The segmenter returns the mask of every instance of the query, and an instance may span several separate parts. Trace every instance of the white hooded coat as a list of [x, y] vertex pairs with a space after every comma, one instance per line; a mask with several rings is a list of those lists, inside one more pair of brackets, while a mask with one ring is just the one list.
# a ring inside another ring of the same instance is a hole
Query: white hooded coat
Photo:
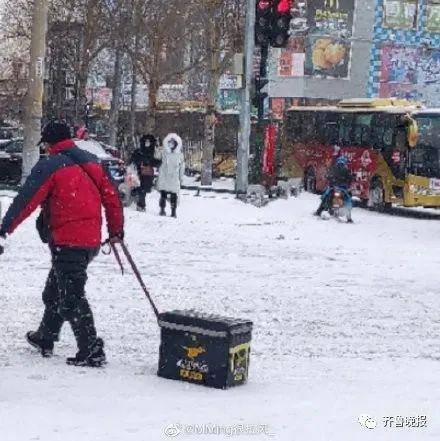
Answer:
[[[157, 189], [160, 191], [164, 191], [179, 194], [181, 184], [183, 179], [185, 168], [185, 164], [182, 149], [182, 139], [177, 134], [171, 133], [167, 135], [163, 141], [163, 148], [156, 153], [156, 158], [161, 160], [162, 162], [159, 169], [159, 173], [157, 183]], [[173, 152], [168, 146], [168, 142], [173, 139], [178, 143], [176, 148]]]

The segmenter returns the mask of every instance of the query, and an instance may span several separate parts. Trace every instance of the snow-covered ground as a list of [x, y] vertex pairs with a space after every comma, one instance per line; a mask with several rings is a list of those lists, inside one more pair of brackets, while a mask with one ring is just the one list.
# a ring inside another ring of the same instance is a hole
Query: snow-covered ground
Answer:
[[[391, 216], [354, 209], [354, 226], [316, 219], [310, 214], [319, 202], [315, 196], [303, 194], [297, 199], [278, 200], [261, 209], [240, 203], [231, 196], [208, 194], [198, 197], [184, 190], [177, 220], [157, 217], [157, 195], [148, 206], [148, 214], [126, 211], [126, 240], [162, 312], [178, 307], [252, 319], [254, 324], [249, 384], [224, 391], [157, 378], [159, 334], [152, 312], [131, 271], [121, 277], [113, 257], [101, 255], [90, 266], [88, 290], [99, 332], [104, 337], [109, 363], [105, 369], [66, 367], [64, 359], [75, 352], [72, 333], [66, 325], [54, 359], [42, 359], [23, 339], [25, 332], [37, 327], [42, 310], [40, 295], [49, 266], [49, 253], [38, 239], [31, 218], [9, 238], [7, 251], [0, 259], [0, 441], [132, 441], [172, 439], [163, 433], [167, 426], [170, 434], [176, 423], [183, 431], [174, 438], [185, 440], [239, 439], [297, 441], [440, 440], [440, 246], [440, 222]], [[427, 427], [384, 428], [384, 417], [427, 416]], [[270, 434], [227, 436], [239, 425], [260, 425]], [[223, 427], [221, 435], [191, 433], [194, 424]], [[378, 421], [375, 429], [362, 428], [357, 417], [365, 413]]]

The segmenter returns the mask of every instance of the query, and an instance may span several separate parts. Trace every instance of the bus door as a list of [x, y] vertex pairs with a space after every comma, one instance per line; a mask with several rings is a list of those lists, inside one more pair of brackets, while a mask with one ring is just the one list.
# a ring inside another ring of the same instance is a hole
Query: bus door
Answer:
[[383, 113], [377, 115], [374, 126], [375, 126], [375, 147], [379, 149], [394, 178], [403, 180], [405, 177], [407, 162], [407, 153], [408, 149], [407, 142], [406, 129], [404, 124], [399, 122], [401, 115]]
[[350, 166], [355, 178], [352, 188], [354, 195], [363, 198], [368, 197], [369, 186], [370, 180], [377, 167], [378, 154], [373, 149], [372, 135], [374, 115], [373, 113], [363, 113], [353, 114], [352, 148], [349, 153], [350, 161]]

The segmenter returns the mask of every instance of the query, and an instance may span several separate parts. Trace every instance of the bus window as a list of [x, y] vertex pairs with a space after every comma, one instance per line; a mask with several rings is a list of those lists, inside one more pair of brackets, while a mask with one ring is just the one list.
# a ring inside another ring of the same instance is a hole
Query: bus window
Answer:
[[334, 112], [330, 112], [326, 113], [322, 112], [323, 120], [321, 125], [318, 121], [317, 129], [324, 133], [323, 134], [324, 136], [322, 141], [327, 144], [339, 144], [339, 139], [338, 114]]
[[317, 118], [316, 112], [309, 111], [303, 113], [302, 126], [302, 132], [301, 141], [308, 142], [317, 139], [318, 136], [316, 128], [316, 116]]
[[300, 112], [289, 112], [287, 120], [287, 126], [288, 130], [286, 132], [287, 141], [292, 142], [297, 142], [301, 140], [302, 136], [302, 116]]
[[440, 118], [438, 114], [429, 114], [425, 115], [419, 115], [415, 117], [419, 128], [419, 137], [418, 142], [415, 148], [411, 148], [409, 152], [409, 172], [417, 175], [431, 178], [435, 177], [436, 178], [440, 177], [440, 152], [439, 148], [440, 144]]
[[388, 148], [392, 147], [393, 143], [396, 123], [395, 117], [393, 115], [381, 114], [376, 114], [373, 120], [371, 137], [372, 139], [372, 144], [373, 148], [380, 151], [384, 151]]
[[352, 128], [353, 114], [339, 114], [339, 146], [349, 146], [353, 144], [352, 137]]
[[359, 114], [355, 116], [353, 135], [353, 144], [358, 146], [367, 147], [371, 146], [372, 142], [371, 137], [371, 131], [373, 115], [371, 114]]

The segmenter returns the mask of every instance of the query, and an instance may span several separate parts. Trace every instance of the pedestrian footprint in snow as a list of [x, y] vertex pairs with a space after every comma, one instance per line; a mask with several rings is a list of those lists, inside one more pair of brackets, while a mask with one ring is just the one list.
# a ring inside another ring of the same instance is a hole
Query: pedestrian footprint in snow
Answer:
[[155, 151], [157, 143], [155, 138], [152, 134], [142, 135], [140, 142], [140, 148], [134, 151], [130, 162], [135, 164], [140, 181], [140, 187], [138, 188], [137, 209], [139, 211], [146, 211], [146, 194], [151, 192], [154, 179], [154, 167], [158, 167], [161, 161], [155, 158]]
[[51, 122], [43, 129], [41, 142], [45, 144], [49, 157], [38, 162], [5, 215], [0, 228], [0, 236], [4, 238], [9, 235], [41, 204], [42, 209], [37, 220], [37, 228], [43, 242], [48, 243], [51, 252], [52, 266], [43, 292], [44, 314], [37, 331], [31, 331], [26, 334], [27, 342], [39, 349], [44, 358], [52, 355], [54, 344], [58, 339], [63, 323], [69, 321], [76, 339], [78, 350], [76, 356], [67, 359], [68, 364], [83, 366], [101, 366], [105, 361], [104, 344], [102, 339], [97, 336], [92, 311], [85, 295], [88, 265], [99, 252], [101, 241], [101, 206], [104, 206], [110, 238], [114, 243], [123, 239], [123, 211], [117, 190], [96, 156], [78, 148], [71, 138], [70, 129], [65, 123]]
[[182, 151], [182, 140], [177, 134], [171, 133], [166, 136], [164, 140], [162, 149], [157, 152], [156, 159], [161, 161], [157, 185], [157, 188], [160, 193], [160, 199], [159, 204], [161, 217], [166, 215], [165, 209], [167, 197], [170, 196], [171, 216], [176, 218], [176, 212], [180, 189], [184, 175], [185, 167], [184, 157]]

